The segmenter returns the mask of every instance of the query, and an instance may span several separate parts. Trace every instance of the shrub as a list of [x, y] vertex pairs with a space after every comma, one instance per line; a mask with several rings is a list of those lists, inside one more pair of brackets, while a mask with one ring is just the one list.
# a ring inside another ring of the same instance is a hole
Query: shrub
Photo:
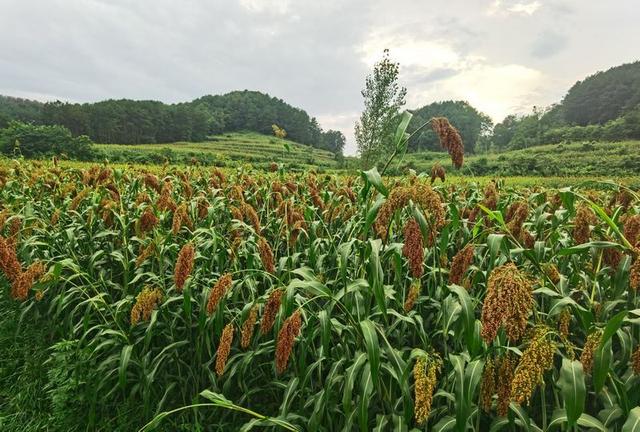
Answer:
[[45, 126], [13, 121], [4, 129], [0, 131], [0, 148], [3, 153], [16, 156], [21, 155], [28, 158], [66, 154], [71, 159], [89, 160], [94, 157], [91, 140], [86, 136], [73, 137], [70, 131], [62, 126]]

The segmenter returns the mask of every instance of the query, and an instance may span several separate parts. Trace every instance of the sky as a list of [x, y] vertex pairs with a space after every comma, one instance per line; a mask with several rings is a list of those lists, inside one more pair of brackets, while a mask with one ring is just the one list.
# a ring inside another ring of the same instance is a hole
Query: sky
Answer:
[[89, 102], [112, 98], [153, 99], [171, 103], [191, 100], [206, 94], [217, 94], [246, 89], [263, 91], [301, 108], [317, 118], [324, 129], [340, 129], [347, 137], [346, 154], [355, 154], [353, 126], [363, 108], [361, 92], [365, 78], [387, 47], [393, 60], [400, 63], [400, 81], [407, 89], [407, 108], [412, 109], [440, 100], [465, 100], [498, 122], [509, 114], [521, 114], [559, 101], [573, 83], [599, 70], [640, 59], [640, 0], [235, 0], [0, 0], [0, 94], [37, 99]]

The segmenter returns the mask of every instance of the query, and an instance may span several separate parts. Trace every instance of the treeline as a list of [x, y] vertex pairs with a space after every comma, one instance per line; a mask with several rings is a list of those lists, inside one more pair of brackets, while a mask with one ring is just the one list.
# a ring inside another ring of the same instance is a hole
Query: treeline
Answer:
[[640, 61], [615, 67], [603, 72], [599, 72], [572, 86], [562, 101], [548, 108], [534, 108], [530, 114], [518, 116], [510, 115], [494, 127], [491, 139], [491, 148], [498, 151], [513, 149], [520, 149], [543, 144], [583, 141], [617, 141], [627, 139], [640, 139]]
[[[522, 149], [543, 144], [584, 141], [618, 141], [628, 139], [640, 139], [640, 61], [612, 68], [604, 72], [599, 72], [572, 86], [562, 102], [547, 108], [534, 108], [531, 113], [524, 115], [510, 115], [494, 126], [490, 118], [465, 101], [447, 101], [433, 103], [412, 111], [413, 117], [408, 128], [409, 133], [415, 132], [418, 127], [433, 117], [445, 116], [460, 130], [466, 153], [478, 153]], [[413, 135], [409, 142], [408, 151], [442, 151], [435, 133], [429, 128], [424, 128]]]
[[6, 127], [12, 119], [44, 125], [60, 125], [69, 129], [74, 136], [86, 135], [96, 142], [124, 144], [167, 143], [182, 141], [196, 142], [205, 140], [211, 135], [244, 130], [272, 135], [272, 124], [284, 129], [291, 140], [341, 154], [345, 144], [345, 137], [338, 131], [323, 131], [317, 120], [301, 109], [292, 106], [281, 100], [260, 92], [246, 90], [233, 92], [223, 95], [205, 96], [188, 103], [166, 104], [157, 101], [111, 100], [81, 104], [56, 101], [44, 103], [22, 99], [0, 96], [0, 128]]

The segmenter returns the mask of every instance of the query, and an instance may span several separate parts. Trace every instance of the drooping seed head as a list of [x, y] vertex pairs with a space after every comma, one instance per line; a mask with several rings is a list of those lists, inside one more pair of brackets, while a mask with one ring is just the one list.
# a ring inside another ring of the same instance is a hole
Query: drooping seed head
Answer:
[[640, 214], [636, 214], [627, 218], [624, 225], [624, 235], [627, 240], [631, 245], [635, 247], [640, 248]]
[[132, 308], [130, 315], [130, 322], [132, 326], [136, 325], [139, 321], [149, 321], [150, 318], [153, 311], [162, 301], [162, 293], [160, 289], [156, 288], [144, 287], [142, 291], [137, 295], [135, 304]]
[[413, 217], [406, 222], [403, 230], [404, 238], [404, 243], [402, 251], [404, 256], [408, 259], [411, 275], [415, 278], [420, 278], [423, 273], [424, 257], [423, 236], [418, 222]]
[[258, 243], [259, 251], [262, 263], [264, 268], [268, 273], [275, 274], [275, 270], [274, 257], [272, 249], [267, 241], [264, 237], [259, 237]]
[[282, 374], [286, 369], [293, 347], [296, 338], [300, 332], [301, 324], [301, 315], [300, 310], [296, 310], [284, 323], [278, 334], [276, 346], [276, 370], [277, 374]]
[[450, 124], [447, 118], [443, 117], [438, 117], [431, 120], [431, 124], [432, 128], [439, 138], [441, 147], [447, 150], [451, 158], [452, 163], [457, 169], [462, 168], [464, 156], [464, 147], [461, 136], [456, 128]]
[[195, 249], [192, 243], [186, 243], [181, 249], [179, 253], [175, 268], [174, 279], [175, 284], [179, 293], [182, 293], [185, 282], [192, 272], [195, 258]]
[[420, 284], [418, 279], [412, 283], [406, 298], [404, 305], [404, 310], [406, 314], [411, 310], [412, 310], [419, 295], [420, 291]]
[[433, 354], [419, 357], [414, 364], [413, 375], [415, 383], [414, 392], [414, 416], [417, 425], [423, 425], [428, 419], [431, 409], [433, 394], [437, 384], [437, 374], [441, 368], [442, 362], [438, 355]]
[[245, 321], [242, 326], [241, 333], [241, 346], [244, 350], [248, 347], [251, 341], [254, 331], [258, 313], [258, 305], [254, 305], [250, 310], [249, 315]]
[[470, 266], [473, 261], [474, 253], [474, 247], [472, 244], [468, 244], [454, 256], [451, 266], [449, 277], [449, 283], [452, 284], [461, 285], [464, 275]]
[[30, 265], [25, 271], [20, 273], [13, 282], [11, 292], [12, 299], [13, 298], [20, 301], [26, 300], [32, 287], [46, 271], [46, 267], [43, 263], [38, 261]]
[[207, 307], [207, 314], [210, 316], [214, 314], [220, 301], [224, 296], [232, 284], [232, 278], [231, 274], [227, 273], [220, 277], [214, 286], [211, 290], [208, 298]]
[[583, 244], [589, 242], [591, 231], [590, 225], [596, 224], [595, 216], [590, 208], [583, 204], [578, 207], [574, 221], [573, 237], [577, 245], [578, 244]]
[[490, 413], [492, 406], [493, 395], [496, 394], [497, 389], [496, 380], [496, 365], [494, 360], [492, 357], [488, 357], [484, 365], [483, 373], [481, 381], [480, 398], [480, 408], [486, 413]]
[[487, 291], [482, 310], [482, 329], [481, 334], [484, 340], [489, 343], [494, 340], [500, 327], [503, 326], [510, 341], [514, 342], [520, 339], [525, 333], [528, 317], [533, 305], [532, 283], [512, 262], [494, 269], [490, 274], [487, 284]]
[[582, 362], [584, 373], [591, 373], [593, 367], [595, 354], [600, 344], [603, 335], [602, 330], [598, 329], [588, 335], [580, 359], [581, 364]]
[[275, 319], [280, 307], [283, 293], [283, 290], [278, 288], [272, 291], [268, 299], [263, 312], [263, 316], [261, 322], [261, 333], [264, 334], [268, 333], [272, 329], [275, 322]]
[[632, 355], [631, 364], [632, 362], [632, 368], [633, 372], [637, 375], [640, 375], [640, 346], [638, 347], [637, 347]]
[[11, 282], [15, 281], [22, 272], [22, 266], [17, 256], [16, 249], [16, 243], [4, 237], [0, 236], [0, 268], [8, 280]]
[[515, 372], [511, 386], [511, 400], [519, 404], [528, 402], [537, 386], [542, 383], [544, 372], [553, 367], [553, 358], [556, 348], [555, 344], [550, 337], [550, 329], [545, 326], [538, 326], [533, 330], [531, 338], [520, 360]]
[[507, 416], [509, 409], [511, 390], [512, 383], [517, 364], [514, 354], [507, 350], [499, 359], [496, 382], [497, 388], [496, 392], [498, 397], [497, 406], [497, 414], [502, 417]]
[[234, 329], [233, 324], [229, 323], [224, 328], [221, 336], [216, 354], [216, 360], [215, 367], [216, 373], [218, 377], [222, 376], [230, 353], [232, 341], [233, 341]]

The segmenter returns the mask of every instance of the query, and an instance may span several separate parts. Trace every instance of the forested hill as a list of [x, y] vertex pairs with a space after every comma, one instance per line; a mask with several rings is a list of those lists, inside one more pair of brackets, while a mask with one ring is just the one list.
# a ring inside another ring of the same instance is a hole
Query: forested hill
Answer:
[[620, 117], [640, 106], [640, 61], [635, 62], [614, 67], [606, 71], [598, 72], [577, 83], [571, 87], [561, 104], [563, 117], [568, 123], [583, 126], [591, 124], [602, 124]]
[[166, 143], [180, 141], [203, 142], [209, 135], [238, 131], [251, 131], [270, 135], [274, 124], [285, 130], [288, 138], [294, 141], [338, 153], [342, 151], [345, 141], [343, 134], [337, 131], [323, 131], [317, 120], [302, 109], [291, 106], [282, 100], [260, 92], [244, 90], [231, 92], [224, 95], [212, 95], [201, 97], [189, 103], [167, 104], [157, 101], [109, 100], [94, 103], [41, 102], [4, 96], [0, 96], [0, 128], [4, 127], [12, 120], [45, 124], [58, 124], [66, 127], [75, 135], [86, 135], [96, 142], [125, 144]]

